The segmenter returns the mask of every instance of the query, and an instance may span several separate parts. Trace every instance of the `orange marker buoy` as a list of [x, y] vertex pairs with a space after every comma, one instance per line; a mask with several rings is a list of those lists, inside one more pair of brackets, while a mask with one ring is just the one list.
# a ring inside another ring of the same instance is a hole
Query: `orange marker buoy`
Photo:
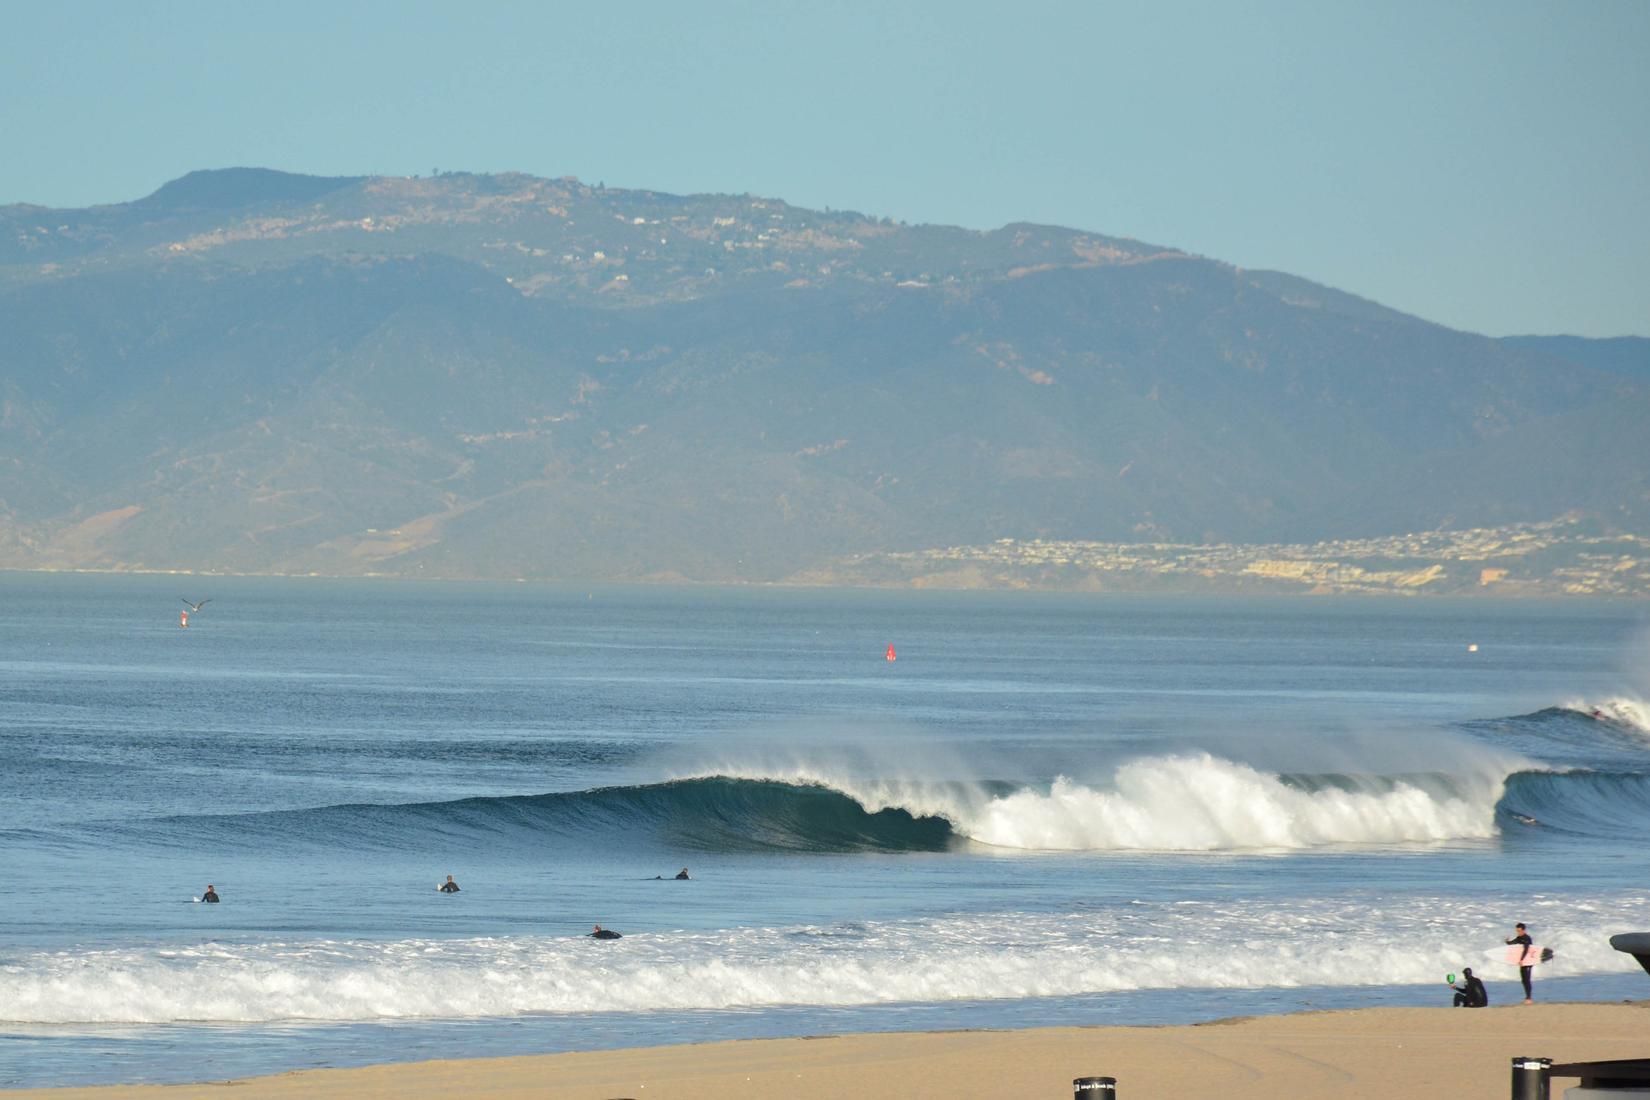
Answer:
[[187, 628], [189, 615], [188, 610], [180, 611], [180, 620], [179, 624], [181, 628]]
[[887, 649], [886, 653], [885, 660], [889, 662], [893, 662], [897, 659], [894, 645], [890, 644]]

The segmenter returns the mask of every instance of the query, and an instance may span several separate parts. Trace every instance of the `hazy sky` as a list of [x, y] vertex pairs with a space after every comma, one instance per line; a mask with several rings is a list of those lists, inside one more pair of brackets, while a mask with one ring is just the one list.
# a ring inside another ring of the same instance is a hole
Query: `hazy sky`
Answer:
[[1507, 2], [979, 3], [520, 3], [0, 3], [0, 200], [71, 206], [132, 199], [191, 169], [245, 164], [324, 174], [516, 170], [678, 192], [740, 191], [918, 221], [992, 227], [1017, 219], [1051, 222], [1176, 246], [1248, 267], [1284, 269], [1453, 326], [1486, 332], [1650, 333], [1650, 1]]

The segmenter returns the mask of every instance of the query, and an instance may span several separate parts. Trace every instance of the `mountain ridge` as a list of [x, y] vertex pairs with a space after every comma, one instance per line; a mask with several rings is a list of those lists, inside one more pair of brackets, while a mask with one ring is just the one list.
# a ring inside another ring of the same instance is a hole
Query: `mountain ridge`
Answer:
[[1029, 537], [1266, 543], [1547, 520], [1580, 513], [1631, 532], [1650, 523], [1650, 449], [1633, 426], [1650, 408], [1645, 378], [1575, 348], [1463, 334], [1281, 272], [1256, 272], [1128, 238], [1021, 222], [989, 231], [911, 225], [749, 196], [675, 196], [513, 174], [319, 178], [244, 169], [188, 175], [133, 203], [71, 211], [0, 207], [0, 326], [13, 335], [0, 385], [0, 566], [19, 568], [221, 568], [239, 571], [769, 581], [815, 573], [851, 556]]

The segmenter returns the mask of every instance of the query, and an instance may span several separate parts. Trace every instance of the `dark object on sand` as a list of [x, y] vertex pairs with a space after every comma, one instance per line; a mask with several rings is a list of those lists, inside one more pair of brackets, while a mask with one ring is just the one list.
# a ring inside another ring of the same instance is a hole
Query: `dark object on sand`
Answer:
[[1074, 1100], [1113, 1100], [1116, 1096], [1116, 1083], [1115, 1078], [1102, 1076], [1078, 1078], [1073, 1080]]
[[1650, 974], [1650, 931], [1639, 933], [1625, 933], [1612, 936], [1609, 943], [1616, 950], [1633, 955], [1643, 968]]
[[1580, 1087], [1566, 1090], [1566, 1096], [1607, 1097], [1619, 1090], [1630, 1090], [1629, 1095], [1639, 1095], [1650, 1086], [1650, 1059], [1624, 1059], [1592, 1062], [1556, 1063], [1544, 1058], [1512, 1058], [1512, 1100], [1549, 1100], [1552, 1078], [1580, 1077]]

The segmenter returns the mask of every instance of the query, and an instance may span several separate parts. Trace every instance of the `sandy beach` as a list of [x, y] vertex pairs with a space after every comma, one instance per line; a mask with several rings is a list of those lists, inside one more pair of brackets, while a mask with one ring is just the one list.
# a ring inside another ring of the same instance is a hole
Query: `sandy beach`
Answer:
[[1118, 1097], [1220, 1097], [1245, 1100], [1311, 1097], [1382, 1098], [1446, 1095], [1463, 1100], [1501, 1100], [1508, 1095], [1509, 1060], [1516, 1055], [1582, 1060], [1650, 1055], [1650, 1002], [1492, 1007], [1486, 1010], [1387, 1008], [1250, 1018], [1187, 1026], [1074, 1028], [873, 1035], [728, 1042], [644, 1049], [476, 1060], [458, 1060], [299, 1072], [242, 1081], [191, 1085], [20, 1090], [0, 1093], [10, 1098], [191, 1100], [223, 1096], [229, 1083], [236, 1098], [431, 1097], [712, 1100], [835, 1097], [875, 1100], [918, 1097], [1066, 1098], [1074, 1077], [1103, 1074], [1118, 1078]]

